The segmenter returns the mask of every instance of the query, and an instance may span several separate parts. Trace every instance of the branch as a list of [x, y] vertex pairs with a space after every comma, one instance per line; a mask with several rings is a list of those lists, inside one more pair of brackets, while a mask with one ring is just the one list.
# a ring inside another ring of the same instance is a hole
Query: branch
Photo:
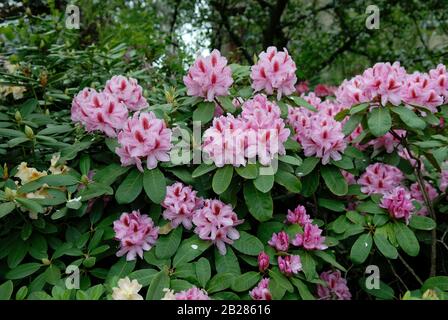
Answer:
[[270, 19], [268, 23], [263, 31], [263, 44], [264, 48], [265, 48], [273, 44], [273, 41], [276, 36], [282, 40], [285, 40], [280, 23], [281, 17], [288, 3], [288, 0], [278, 0], [275, 6], [271, 8], [270, 13]]

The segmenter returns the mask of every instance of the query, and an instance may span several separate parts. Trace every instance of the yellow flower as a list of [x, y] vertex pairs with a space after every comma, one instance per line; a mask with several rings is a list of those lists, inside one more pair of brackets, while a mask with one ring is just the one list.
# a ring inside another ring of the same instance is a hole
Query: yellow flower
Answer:
[[112, 296], [113, 300], [143, 300], [142, 296], [138, 294], [138, 292], [142, 287], [143, 286], [139, 284], [137, 280], [130, 280], [129, 277], [125, 277], [127, 278], [120, 279], [118, 282], [118, 287], [116, 287], [112, 288], [113, 291]]
[[21, 180], [21, 184], [23, 185], [31, 181], [37, 180], [39, 178], [47, 175], [46, 171], [41, 172], [34, 168], [28, 168], [26, 162], [22, 162], [18, 167], [18, 172], [14, 175]]
[[163, 296], [161, 300], [176, 300], [175, 297], [174, 291], [169, 289], [170, 288], [165, 288], [164, 287], [163, 292], [165, 292], [164, 298]]
[[53, 174], [61, 174], [66, 173], [69, 169], [65, 164], [57, 165], [58, 162], [60, 158], [60, 153], [54, 153], [51, 159], [51, 165], [49, 169], [49, 171]]

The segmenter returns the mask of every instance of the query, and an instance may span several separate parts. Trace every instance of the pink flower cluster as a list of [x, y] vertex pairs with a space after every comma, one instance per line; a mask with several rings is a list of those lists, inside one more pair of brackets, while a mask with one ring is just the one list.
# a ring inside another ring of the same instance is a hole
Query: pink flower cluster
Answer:
[[134, 111], [138, 111], [148, 106], [148, 103], [143, 95], [143, 91], [142, 87], [138, 84], [136, 79], [132, 78], [127, 78], [123, 76], [119, 75], [120, 76], [114, 76], [106, 82], [106, 85], [104, 91], [105, 92], [116, 97], [120, 102], [124, 103], [126, 107], [130, 110]]
[[404, 176], [401, 171], [397, 168], [393, 166], [381, 163], [376, 163], [368, 166], [365, 171], [358, 180], [358, 184], [360, 184], [362, 192], [370, 195], [375, 193], [384, 194], [390, 191], [399, 185], [404, 178]]
[[[418, 202], [421, 206], [421, 207], [417, 213], [418, 215], [422, 215], [426, 216], [428, 213], [428, 211], [424, 201], [424, 198], [419, 185], [418, 182], [416, 182], [410, 186], [411, 197]], [[432, 201], [436, 198], [438, 197], [438, 192], [435, 187], [433, 187], [430, 183], [425, 181], [424, 186], [426, 192], [428, 196], [430, 201]]]
[[295, 63], [292, 59], [287, 50], [279, 51], [274, 47], [268, 47], [267, 50], [259, 54], [259, 59], [257, 63], [251, 67], [251, 72], [250, 76], [252, 80], [252, 88], [257, 92], [263, 90], [270, 95], [277, 91], [277, 98], [279, 101], [282, 95], [291, 95], [295, 90], [294, 86], [297, 80], [295, 73], [297, 68]]
[[249, 294], [253, 300], [272, 300], [272, 296], [269, 289], [269, 285], [270, 279], [268, 278], [263, 278], [253, 290], [249, 291]]
[[447, 102], [448, 96], [448, 74], [444, 65], [439, 64], [436, 69], [432, 69], [427, 73], [416, 72], [412, 74], [408, 74], [404, 68], [400, 66], [399, 61], [392, 64], [388, 63], [378, 63], [364, 71], [362, 75], [358, 75], [350, 80], [345, 80], [341, 85], [336, 92], [336, 97], [339, 102], [348, 106], [370, 101], [375, 101], [385, 105], [389, 102], [394, 105], [398, 105], [402, 103], [424, 107], [433, 113], [437, 111], [437, 107]]
[[268, 244], [274, 248], [278, 251], [286, 252], [288, 250], [289, 246], [289, 237], [286, 232], [282, 231], [281, 232], [273, 234], [271, 240], [268, 241]]
[[138, 210], [130, 213], [124, 213], [119, 217], [121, 218], [113, 223], [113, 228], [115, 232], [115, 238], [120, 241], [120, 248], [116, 255], [120, 257], [126, 254], [126, 258], [128, 261], [135, 260], [137, 253], [140, 258], [143, 258], [143, 251], [149, 251], [156, 242], [158, 235], [159, 228], [155, 226], [153, 220], [146, 215], [141, 215]]
[[189, 288], [191, 289], [181, 291], [175, 294], [174, 295], [175, 300], [210, 300], [210, 298], [207, 293], [203, 290], [196, 287]]
[[243, 104], [241, 114], [236, 118], [232, 115], [222, 116], [214, 119], [212, 126], [205, 131], [204, 136], [203, 150], [212, 160], [216, 166], [221, 167], [226, 164], [230, 164], [236, 166], [246, 165], [247, 161], [257, 158], [262, 165], [269, 165], [275, 154], [285, 155], [285, 149], [283, 144], [288, 138], [290, 131], [286, 128], [283, 120], [280, 116], [280, 110], [277, 105], [267, 100], [266, 96], [258, 94], [252, 99], [247, 101]]
[[207, 101], [213, 101], [216, 96], [224, 96], [228, 95], [228, 91], [233, 82], [232, 76], [232, 72], [229, 66], [227, 66], [227, 59], [221, 56], [220, 51], [214, 49], [209, 56], [205, 57], [199, 56], [189, 70], [187, 75], [182, 78], [187, 88], [187, 94], [191, 96], [203, 97]]
[[399, 186], [384, 195], [380, 203], [380, 207], [387, 209], [389, 213], [393, 218], [398, 219], [404, 219], [408, 223], [415, 208], [412, 202], [411, 193], [403, 187]]
[[330, 159], [337, 161], [342, 158], [341, 154], [346, 149], [346, 144], [342, 130], [342, 123], [332, 118], [342, 109], [341, 105], [335, 104], [329, 101], [321, 102], [322, 101], [312, 93], [306, 97], [302, 96], [308, 102], [317, 108], [318, 112], [314, 112], [302, 107], [297, 108], [289, 107], [288, 112], [288, 122], [294, 129], [296, 139], [302, 146], [306, 157], [315, 156], [321, 158], [323, 164], [329, 163]]
[[306, 212], [306, 208], [302, 205], [298, 205], [294, 210], [295, 211], [292, 211], [288, 209], [287, 218], [286, 216], [287, 222], [288, 222], [292, 224], [298, 224], [302, 226], [303, 226], [309, 223], [312, 223], [312, 219], [310, 217]]
[[98, 92], [94, 89], [89, 88], [85, 88], [75, 96], [72, 102], [71, 113], [71, 120], [83, 124], [88, 132], [100, 131], [111, 137], [115, 137], [117, 133], [116, 132], [121, 129], [128, 116], [128, 110], [125, 105], [112, 95], [102, 92]]
[[280, 271], [284, 274], [289, 277], [297, 273], [302, 270], [302, 265], [301, 261], [300, 256], [296, 255], [288, 255], [283, 257], [281, 256], [278, 257], [278, 264]]
[[196, 196], [197, 192], [193, 190], [190, 186], [184, 186], [181, 182], [177, 182], [172, 185], [167, 187], [166, 196], [162, 204], [165, 209], [163, 213], [164, 219], [171, 221], [171, 226], [174, 228], [181, 224], [189, 231], [192, 227], [192, 219], [196, 210], [202, 207], [202, 198]]
[[243, 222], [243, 220], [239, 220], [236, 214], [233, 210], [231, 206], [215, 199], [206, 199], [204, 203], [203, 207], [197, 210], [193, 217], [192, 221], [196, 226], [194, 232], [198, 234], [201, 239], [211, 241], [215, 244], [222, 255], [226, 255], [226, 244], [232, 244], [234, 240], [239, 239], [240, 235], [235, 227]]
[[324, 244], [326, 238], [321, 235], [322, 231], [317, 225], [311, 223], [307, 223], [304, 227], [304, 234], [298, 233], [292, 241], [293, 246], [302, 247], [307, 250], [324, 250], [328, 248], [328, 246]]
[[118, 142], [120, 146], [115, 151], [120, 158], [122, 166], [127, 166], [135, 164], [139, 170], [143, 172], [142, 159], [146, 158], [146, 164], [148, 169], [154, 169], [159, 161], [165, 162], [170, 160], [169, 156], [169, 152], [171, 148], [171, 137], [172, 131], [168, 128], [163, 120], [159, 119], [151, 112], [136, 112], [133, 116], [127, 119], [124, 123], [123, 129], [118, 133]]
[[351, 300], [351, 294], [347, 285], [347, 281], [341, 275], [340, 270], [334, 271], [328, 271], [321, 273], [320, 277], [326, 284], [325, 286], [320, 284], [317, 285], [317, 293], [320, 299], [325, 300]]

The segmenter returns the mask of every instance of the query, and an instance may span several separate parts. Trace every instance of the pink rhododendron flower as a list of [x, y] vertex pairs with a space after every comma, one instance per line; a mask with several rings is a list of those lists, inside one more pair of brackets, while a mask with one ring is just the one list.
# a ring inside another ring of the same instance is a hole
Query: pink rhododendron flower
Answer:
[[310, 217], [306, 212], [306, 208], [302, 205], [298, 205], [294, 210], [295, 211], [288, 210], [288, 213], [286, 218], [288, 223], [294, 224], [298, 224], [302, 226], [303, 226], [308, 223], [312, 223], [312, 219]]
[[440, 179], [439, 188], [441, 192], [445, 193], [447, 191], [448, 183], [448, 170], [442, 170]]
[[187, 88], [187, 94], [191, 96], [203, 97], [207, 101], [213, 101], [216, 96], [225, 96], [229, 94], [228, 90], [233, 82], [231, 69], [227, 64], [227, 59], [221, 56], [220, 51], [214, 49], [209, 56], [205, 57], [200, 56], [190, 68], [187, 75], [182, 78]]
[[285, 128], [285, 123], [280, 117], [280, 110], [278, 106], [272, 103], [263, 95], [257, 95], [252, 99], [247, 101], [243, 104], [241, 114], [236, 118], [232, 115], [222, 116], [214, 119], [212, 126], [205, 131], [204, 136], [203, 151], [209, 156], [216, 166], [221, 167], [228, 163], [234, 166], [246, 165], [249, 159], [253, 160], [257, 159], [262, 165], [269, 165], [276, 154], [284, 155], [286, 151], [283, 144], [287, 139], [290, 133], [289, 129]]
[[294, 274], [296, 274], [300, 271], [302, 270], [302, 265], [301, 261], [300, 256], [296, 255], [288, 255], [283, 257], [281, 256], [278, 257], [278, 265], [281, 272], [290, 277]]
[[433, 113], [437, 111], [437, 106], [443, 105], [443, 96], [440, 96], [434, 89], [434, 85], [433, 81], [428, 74], [417, 72], [407, 76], [405, 85], [402, 91], [402, 97], [404, 102], [408, 104], [420, 106], [424, 107], [428, 109]]
[[127, 119], [122, 130], [118, 135], [118, 143], [121, 145], [114, 150], [120, 158], [122, 166], [127, 166], [135, 164], [139, 170], [143, 172], [142, 159], [146, 158], [148, 170], [156, 167], [158, 161], [166, 162], [170, 160], [169, 156], [169, 152], [171, 148], [171, 129], [167, 128], [165, 123], [162, 119], [157, 119], [154, 113], [136, 112], [132, 117]]
[[[422, 193], [419, 185], [417, 181], [410, 186], [411, 198], [419, 202], [421, 206], [421, 209], [416, 213], [419, 215], [427, 215], [428, 211], [424, 201], [424, 197]], [[432, 201], [436, 198], [438, 197], [438, 193], [435, 187], [433, 187], [430, 183], [425, 181], [424, 186], [426, 193], [428, 196], [430, 201]]]
[[119, 217], [121, 218], [113, 223], [113, 228], [115, 232], [115, 239], [120, 240], [120, 248], [116, 255], [120, 257], [126, 254], [126, 258], [128, 261], [135, 260], [137, 255], [141, 258], [143, 258], [143, 251], [149, 251], [154, 245], [158, 237], [159, 228], [155, 226], [153, 220], [146, 215], [141, 215], [138, 209], [129, 213], [124, 213]]
[[337, 87], [335, 87], [323, 84], [318, 84], [314, 89], [315, 94], [320, 97], [324, 97], [333, 95], [337, 89]]
[[249, 291], [249, 294], [253, 300], [272, 300], [272, 296], [269, 290], [269, 283], [270, 279], [268, 278], [263, 278], [253, 290]]
[[210, 300], [210, 298], [207, 293], [202, 289], [196, 288], [198, 287], [192, 287], [191, 289], [185, 290], [179, 292], [174, 295], [175, 300]]
[[129, 110], [136, 111], [140, 110], [148, 106], [147, 100], [143, 96], [143, 91], [142, 87], [138, 84], [137, 80], [133, 78], [127, 78], [123, 76], [119, 75], [120, 76], [114, 76], [106, 82], [106, 85], [104, 91], [116, 97], [119, 101], [124, 103]]
[[304, 227], [304, 231], [303, 234], [299, 233], [296, 236], [292, 241], [292, 244], [299, 247], [302, 247], [307, 250], [324, 250], [329, 247], [324, 244], [325, 240], [325, 237], [321, 236], [322, 230], [318, 226], [311, 223], [307, 223]]
[[[375, 150], [386, 149], [384, 150], [388, 153], [392, 153], [395, 149], [400, 143], [401, 142], [390, 133], [386, 133], [385, 135], [369, 141], [368, 145], [372, 145]], [[395, 131], [400, 137], [404, 137], [406, 135], [406, 131], [404, 130], [395, 130]]]
[[347, 285], [347, 281], [341, 275], [340, 270], [334, 271], [328, 271], [321, 273], [320, 278], [326, 282], [326, 286], [319, 284], [317, 286], [317, 293], [320, 299], [325, 300], [351, 300], [351, 294]]
[[408, 223], [413, 212], [415, 208], [412, 202], [411, 194], [404, 188], [399, 186], [384, 195], [380, 203], [380, 207], [387, 209], [389, 213], [393, 218], [398, 219], [404, 219]]
[[93, 89], [85, 88], [73, 99], [71, 113], [71, 117], [73, 121], [82, 123], [85, 127], [86, 131], [90, 132], [97, 131], [101, 131], [110, 137], [114, 137], [117, 135], [116, 131], [122, 128], [128, 116], [128, 111], [124, 104], [123, 104], [112, 95], [102, 92], [98, 93]]
[[192, 228], [192, 221], [193, 215], [197, 209], [201, 207], [203, 200], [196, 196], [196, 192], [189, 186], [184, 186], [181, 182], [177, 182], [172, 185], [167, 187], [166, 196], [162, 204], [165, 209], [163, 213], [164, 219], [171, 221], [171, 224], [174, 228], [181, 224], [188, 230]]
[[358, 180], [358, 184], [360, 184], [362, 192], [370, 195], [374, 193], [384, 194], [390, 191], [400, 184], [404, 177], [401, 171], [397, 168], [393, 166], [381, 163], [376, 163], [368, 166], [365, 171]]
[[268, 241], [268, 244], [274, 248], [278, 251], [287, 251], [289, 247], [289, 238], [286, 232], [282, 231], [278, 233], [273, 233], [271, 240]]
[[258, 265], [260, 272], [264, 272], [269, 266], [270, 262], [270, 259], [268, 255], [264, 252], [260, 252], [258, 256]]
[[252, 88], [257, 92], [263, 90], [270, 95], [277, 91], [277, 98], [279, 101], [282, 95], [291, 95], [295, 90], [294, 86], [297, 80], [295, 73], [296, 71], [296, 67], [295, 63], [289, 55], [287, 50], [279, 51], [274, 47], [270, 47], [266, 50], [259, 54], [259, 59], [257, 63], [251, 67], [251, 72], [250, 76], [252, 80]]
[[232, 244], [234, 240], [238, 240], [241, 234], [234, 228], [243, 222], [243, 220], [239, 220], [236, 214], [233, 210], [231, 206], [215, 199], [212, 200], [208, 199], [204, 201], [204, 206], [200, 209], [197, 210], [193, 217], [193, 222], [196, 226], [194, 232], [198, 234], [201, 239], [211, 241], [215, 244], [222, 255], [226, 255], [226, 244]]
[[431, 69], [429, 72], [429, 76], [432, 81], [432, 87], [438, 95], [443, 96], [445, 100], [444, 104], [445, 103], [446, 103], [448, 99], [448, 73], [445, 65], [441, 64], [439, 64], [435, 69]]
[[296, 92], [300, 95], [309, 91], [309, 81], [302, 81], [298, 83], [295, 88], [296, 88]]
[[352, 184], [356, 184], [356, 180], [354, 175], [351, 173], [345, 170], [341, 170], [341, 174], [342, 174], [347, 183], [347, 184], [351, 185]]

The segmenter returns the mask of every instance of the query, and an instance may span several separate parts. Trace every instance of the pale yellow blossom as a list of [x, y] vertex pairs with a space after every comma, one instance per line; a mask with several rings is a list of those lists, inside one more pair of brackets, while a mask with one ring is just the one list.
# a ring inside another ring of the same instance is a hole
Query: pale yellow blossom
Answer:
[[49, 171], [53, 174], [63, 174], [69, 171], [69, 168], [64, 164], [57, 165], [58, 162], [60, 158], [60, 153], [54, 153], [51, 159], [51, 165], [49, 169]]
[[120, 279], [118, 282], [118, 287], [116, 287], [112, 288], [113, 291], [112, 296], [113, 300], [143, 300], [142, 296], [138, 294], [138, 292], [142, 287], [143, 286], [137, 282], [139, 281], [135, 280], [135, 279], [131, 281], [128, 276], [127, 278]]
[[175, 300], [175, 296], [174, 291], [169, 289], [170, 288], [165, 288], [164, 287], [163, 292], [165, 292], [165, 295], [163, 296], [161, 300]]
[[46, 171], [41, 172], [34, 168], [28, 168], [26, 162], [22, 162], [18, 167], [17, 174], [16, 172], [15, 177], [19, 178], [21, 180], [21, 184], [23, 185], [31, 181], [33, 181], [39, 179], [39, 178], [47, 175]]

